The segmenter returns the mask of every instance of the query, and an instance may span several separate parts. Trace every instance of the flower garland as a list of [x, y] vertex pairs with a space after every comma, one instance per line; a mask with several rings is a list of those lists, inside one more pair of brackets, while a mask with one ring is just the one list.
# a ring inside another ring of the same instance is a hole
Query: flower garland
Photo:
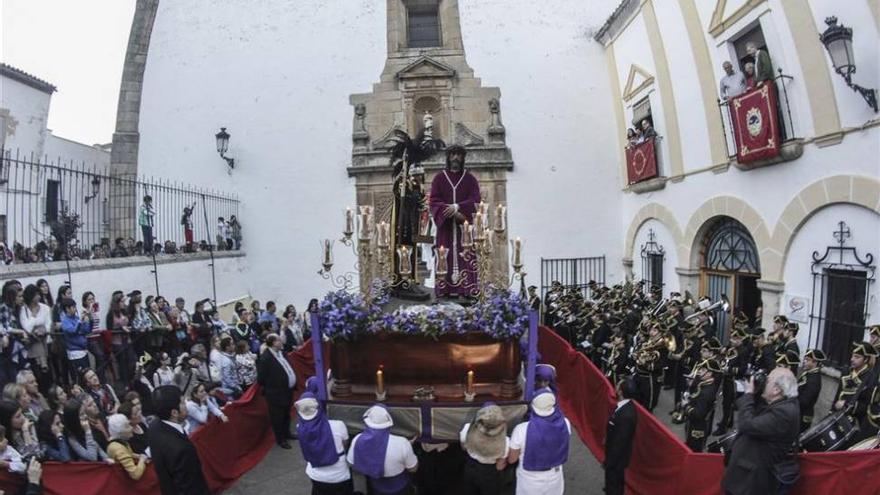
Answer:
[[435, 339], [443, 335], [479, 332], [486, 334], [497, 340], [519, 339], [528, 328], [530, 308], [526, 299], [506, 289], [491, 288], [486, 301], [466, 308], [451, 306], [412, 306], [399, 309], [391, 313], [383, 312], [382, 307], [389, 301], [387, 287], [371, 283], [370, 293], [365, 297], [342, 290], [329, 293], [319, 304], [319, 320], [323, 333], [332, 341], [352, 341], [363, 335], [369, 335], [384, 332], [426, 336]]

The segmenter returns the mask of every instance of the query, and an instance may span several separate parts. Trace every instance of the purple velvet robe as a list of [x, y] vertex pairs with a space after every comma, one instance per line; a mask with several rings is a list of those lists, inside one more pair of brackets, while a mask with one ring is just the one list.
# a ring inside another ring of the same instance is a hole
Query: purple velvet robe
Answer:
[[[444, 217], [444, 210], [447, 205], [457, 204], [459, 212], [463, 214], [466, 220], [472, 225], [476, 206], [481, 200], [479, 185], [477, 178], [465, 170], [459, 173], [446, 170], [438, 173], [433, 179], [430, 192], [430, 211], [436, 226], [436, 247], [443, 246], [448, 248], [446, 286], [442, 287], [435, 281], [435, 292], [437, 296], [459, 295], [474, 296], [478, 293], [476, 266], [474, 260], [467, 261], [462, 257], [461, 234], [461, 224], [453, 217]], [[460, 281], [457, 286], [452, 286], [453, 278], [457, 268]]]

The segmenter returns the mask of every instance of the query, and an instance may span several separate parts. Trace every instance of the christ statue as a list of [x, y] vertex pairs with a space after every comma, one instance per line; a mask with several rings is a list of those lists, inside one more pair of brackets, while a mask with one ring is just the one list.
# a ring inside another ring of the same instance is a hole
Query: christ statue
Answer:
[[435, 292], [438, 297], [472, 297], [477, 295], [479, 291], [474, 256], [465, 258], [462, 246], [462, 228], [465, 222], [472, 224], [477, 205], [481, 200], [479, 184], [475, 176], [465, 169], [466, 148], [454, 144], [446, 149], [446, 169], [436, 175], [432, 182], [429, 199], [430, 211], [436, 226], [436, 248], [443, 247], [447, 249], [447, 274], [444, 280], [435, 281]]

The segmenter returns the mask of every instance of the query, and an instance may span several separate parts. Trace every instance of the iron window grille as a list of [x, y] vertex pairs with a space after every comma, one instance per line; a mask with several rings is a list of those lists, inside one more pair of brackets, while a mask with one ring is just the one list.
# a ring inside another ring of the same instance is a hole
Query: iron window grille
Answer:
[[663, 268], [665, 257], [665, 251], [663, 247], [656, 242], [656, 236], [653, 230], [649, 228], [648, 241], [641, 247], [642, 279], [645, 283], [642, 290], [647, 293], [652, 287], [658, 287], [662, 289], [664, 287], [663, 272]]
[[705, 258], [705, 267], [712, 270], [735, 272], [742, 272], [756, 274], [760, 273], [759, 260], [756, 247], [753, 240], [747, 230], [738, 222], [732, 219], [726, 219], [721, 221], [709, 238]]
[[821, 347], [828, 357], [831, 365], [842, 368], [848, 366], [852, 343], [862, 341], [864, 334], [865, 324], [869, 315], [867, 311], [871, 285], [874, 281], [876, 267], [873, 263], [874, 257], [872, 253], [866, 253], [862, 259], [855, 247], [846, 245], [848, 239], [852, 237], [851, 230], [844, 221], [839, 221], [837, 230], [832, 232], [837, 244], [827, 246], [823, 255], [814, 250], [812, 257], [811, 271], [813, 278], [809, 333], [807, 342], [810, 347]]
[[595, 257], [541, 259], [541, 299], [546, 301], [546, 294], [554, 281], [561, 282], [563, 286], [576, 288], [581, 290], [585, 298], [592, 298], [592, 292], [589, 287], [590, 280], [597, 282], [601, 286], [605, 286], [606, 262], [605, 256]]

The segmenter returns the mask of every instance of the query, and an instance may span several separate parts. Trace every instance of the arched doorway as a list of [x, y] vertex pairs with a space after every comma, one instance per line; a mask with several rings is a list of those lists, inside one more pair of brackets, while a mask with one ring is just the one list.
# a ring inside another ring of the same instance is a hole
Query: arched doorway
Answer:
[[[714, 334], [723, 342], [727, 341], [731, 315], [743, 310], [749, 317], [751, 327], [759, 325], [755, 320], [756, 311], [761, 305], [761, 293], [757, 286], [757, 281], [760, 277], [760, 264], [757, 248], [751, 235], [741, 223], [730, 217], [719, 217], [706, 231], [701, 244], [701, 265], [700, 294], [707, 296], [715, 303], [723, 296], [727, 297], [733, 309], [731, 313], [716, 312]], [[708, 336], [713, 335], [711, 329]]]

